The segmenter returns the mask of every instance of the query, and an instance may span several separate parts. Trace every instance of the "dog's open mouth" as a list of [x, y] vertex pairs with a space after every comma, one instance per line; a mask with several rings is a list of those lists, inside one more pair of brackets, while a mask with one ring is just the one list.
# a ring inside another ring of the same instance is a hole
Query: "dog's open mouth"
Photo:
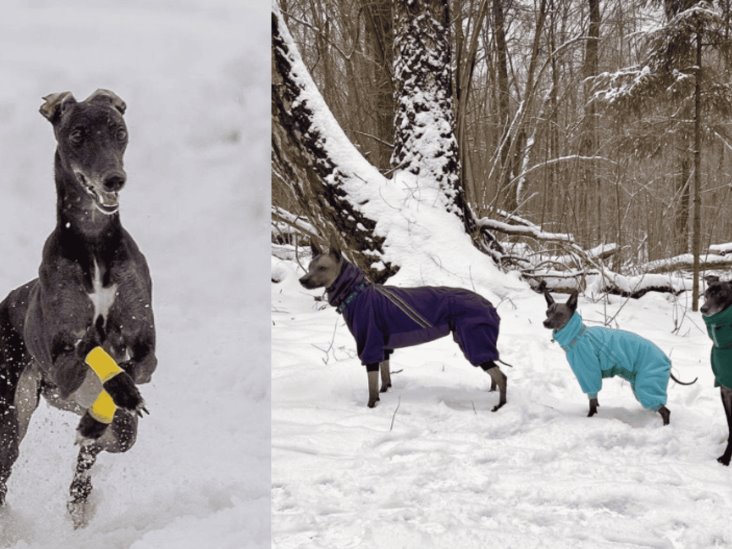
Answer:
[[106, 215], [111, 215], [117, 212], [119, 208], [119, 200], [117, 191], [110, 192], [99, 189], [92, 185], [84, 174], [79, 171], [74, 171], [77, 179], [84, 190], [93, 200], [94, 204], [98, 210]]

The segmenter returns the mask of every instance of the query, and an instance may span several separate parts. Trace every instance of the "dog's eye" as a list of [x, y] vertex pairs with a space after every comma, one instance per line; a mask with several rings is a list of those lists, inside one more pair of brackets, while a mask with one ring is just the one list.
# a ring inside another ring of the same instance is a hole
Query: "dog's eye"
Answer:
[[318, 271], [325, 271], [326, 269], [326, 267], [324, 266], [319, 266], [318, 269]]
[[83, 130], [79, 128], [77, 128], [70, 133], [69, 138], [70, 142], [75, 145], [79, 145], [83, 142], [84, 134]]
[[127, 132], [123, 129], [119, 129], [118, 131], [117, 129], [116, 136], [117, 140], [122, 142], [126, 140], [128, 136]]

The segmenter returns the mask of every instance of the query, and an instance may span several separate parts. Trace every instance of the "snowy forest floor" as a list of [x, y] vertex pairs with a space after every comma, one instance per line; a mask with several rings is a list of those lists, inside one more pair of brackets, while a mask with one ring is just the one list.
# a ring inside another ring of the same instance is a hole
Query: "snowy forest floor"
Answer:
[[[516, 366], [504, 369], [509, 378], [508, 404], [497, 413], [489, 412], [499, 395], [488, 392], [489, 376], [468, 364], [451, 338], [395, 352], [391, 359], [393, 388], [374, 409], [367, 409], [366, 373], [355, 355], [355, 342], [334, 309], [312, 299], [319, 292], [302, 290], [296, 279], [303, 274], [294, 263], [273, 258], [272, 311], [272, 418], [273, 546], [279, 549], [303, 548], [554, 547], [630, 548], [729, 547], [732, 543], [732, 471], [715, 461], [723, 451], [728, 428], [709, 364], [709, 343], [699, 313], [684, 312], [686, 295], [676, 298], [652, 293], [631, 302], [611, 295], [608, 303], [580, 300], [579, 310], [589, 325], [616, 315], [617, 325], [653, 340], [672, 358], [674, 373], [683, 380], [700, 379], [691, 388], [669, 383], [670, 426], [663, 428], [660, 415], [645, 411], [633, 397], [629, 384], [618, 378], [604, 380], [598, 417], [586, 418], [587, 404], [560, 348], [541, 324], [546, 306], [543, 298], [528, 289], [475, 288], [497, 305], [502, 319], [499, 347], [502, 359]], [[398, 285], [419, 285], [425, 281], [402, 277]], [[683, 323], [674, 334], [675, 318]]]
[[125, 2], [78, 0], [63, 2], [11, 0], [4, 2], [0, 28], [0, 210], [1, 295], [36, 276], [43, 244], [55, 223], [52, 126], [37, 112], [43, 95], [70, 89], [80, 101], [98, 88], [112, 89], [128, 103], [126, 118], [130, 137], [125, 162], [129, 181], [120, 196], [122, 221], [148, 259], [153, 280], [153, 306], [156, 317], [159, 365], [151, 383], [140, 387], [151, 414], [141, 420], [137, 443], [126, 455], [102, 454], [93, 471], [93, 516], [88, 528], [74, 532], [64, 508], [76, 458], [75, 430], [79, 417], [39, 404], [9, 483], [7, 506], [0, 511], [0, 546], [21, 549], [84, 548], [263, 547], [269, 543], [269, 327], [262, 320], [270, 310], [265, 288], [269, 248], [266, 238], [247, 238], [247, 234], [267, 234], [269, 225], [269, 117], [262, 105], [269, 105], [269, 4], [232, 0], [133, 1]]

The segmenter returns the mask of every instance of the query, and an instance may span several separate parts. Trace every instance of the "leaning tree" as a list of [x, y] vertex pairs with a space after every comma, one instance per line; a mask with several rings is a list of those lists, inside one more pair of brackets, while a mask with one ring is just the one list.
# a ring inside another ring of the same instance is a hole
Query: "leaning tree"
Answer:
[[[455, 136], [452, 100], [449, 3], [439, 0], [394, 0], [395, 131], [395, 146], [392, 154], [393, 176], [387, 179], [363, 157], [342, 131], [308, 72], [277, 5], [272, 8], [272, 145], [273, 173], [293, 195], [322, 239], [336, 239], [351, 252], [351, 258], [375, 280], [383, 280], [399, 270], [398, 259], [387, 254], [389, 232], [397, 226], [406, 226], [405, 235], [415, 220], [404, 213], [406, 203], [418, 201], [422, 213], [430, 211], [435, 215], [419, 215], [422, 231], [438, 233], [457, 220], [479, 249], [495, 255], [498, 245], [486, 229], [479, 227], [466, 201], [460, 181], [459, 153]], [[401, 202], [398, 208], [385, 199], [384, 194], [395, 190], [390, 199]]]

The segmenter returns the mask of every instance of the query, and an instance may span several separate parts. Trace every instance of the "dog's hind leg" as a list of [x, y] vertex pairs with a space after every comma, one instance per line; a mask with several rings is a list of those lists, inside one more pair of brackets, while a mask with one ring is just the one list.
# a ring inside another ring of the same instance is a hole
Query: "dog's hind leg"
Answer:
[[481, 368], [489, 374], [491, 378], [491, 387], [497, 386], [499, 390], [499, 402], [492, 410], [494, 413], [507, 403], [507, 376], [501, 371], [499, 366], [492, 361], [481, 364]]
[[19, 446], [20, 442], [19, 437], [17, 420], [17, 416], [13, 403], [0, 396], [0, 505], [4, 504], [7, 491], [7, 482], [14, 464], [19, 454]]
[[6, 336], [3, 351], [5, 355], [4, 363], [0, 365], [0, 506], [4, 503], [7, 490], [7, 482], [14, 464], [18, 457], [20, 444], [26, 433], [31, 416], [38, 403], [41, 378], [40, 373], [23, 352], [22, 341], [18, 347], [19, 341], [9, 342]]
[[663, 421], [663, 425], [669, 425], [670, 423], [670, 410], [664, 405], [665, 406], [661, 406], [658, 410], [658, 412], [662, 417]]
[[78, 455], [75, 473], [70, 488], [70, 499], [66, 505], [75, 529], [86, 525], [89, 518], [88, 499], [92, 491], [91, 469], [95, 462], [99, 453], [104, 450], [113, 453], [125, 452], [131, 448], [136, 440], [137, 426], [137, 417], [131, 413], [118, 409], [112, 422], [101, 437], [95, 441], [83, 441]]
[[728, 439], [727, 446], [723, 454], [718, 458], [718, 462], [726, 466], [729, 465], [732, 454], [732, 388], [721, 386], [720, 391], [721, 397], [724, 408], [728, 426]]
[[367, 405], [369, 408], [373, 408], [379, 400], [379, 363], [375, 363], [366, 365], [368, 381], [368, 389], [369, 397]]
[[388, 358], [380, 363], [381, 385], [380, 393], [387, 392], [392, 385], [390, 375], [390, 363]]

